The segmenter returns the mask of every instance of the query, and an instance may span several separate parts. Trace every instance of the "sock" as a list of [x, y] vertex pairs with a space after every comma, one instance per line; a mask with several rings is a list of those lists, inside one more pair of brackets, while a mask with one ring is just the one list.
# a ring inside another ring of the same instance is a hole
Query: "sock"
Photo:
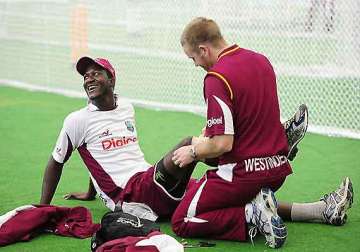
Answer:
[[168, 191], [174, 188], [180, 182], [172, 176], [165, 171], [167, 170], [156, 169], [155, 172], [155, 180], [160, 184]]
[[253, 220], [253, 207], [252, 203], [248, 203], [247, 205], [246, 203], [245, 210], [245, 214], [246, 222], [247, 224], [251, 224], [255, 225], [252, 220]]
[[155, 171], [155, 178], [156, 182], [157, 182], [164, 187], [167, 192], [174, 197], [179, 198], [180, 198], [184, 195], [186, 188], [188, 180], [186, 181], [178, 180], [168, 173], [164, 167], [163, 163], [159, 163], [164, 161], [161, 160], [156, 166]]
[[326, 207], [326, 203], [323, 201], [317, 201], [319, 202], [307, 203], [293, 203], [291, 211], [291, 218], [293, 221], [314, 222], [325, 222], [325, 220], [323, 216], [323, 213]]

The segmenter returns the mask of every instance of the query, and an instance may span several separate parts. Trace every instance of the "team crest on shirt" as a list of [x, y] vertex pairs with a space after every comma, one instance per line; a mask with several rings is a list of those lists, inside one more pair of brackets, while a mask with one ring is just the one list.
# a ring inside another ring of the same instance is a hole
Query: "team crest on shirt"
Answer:
[[134, 132], [134, 127], [131, 121], [125, 121], [125, 124], [128, 130], [132, 132]]

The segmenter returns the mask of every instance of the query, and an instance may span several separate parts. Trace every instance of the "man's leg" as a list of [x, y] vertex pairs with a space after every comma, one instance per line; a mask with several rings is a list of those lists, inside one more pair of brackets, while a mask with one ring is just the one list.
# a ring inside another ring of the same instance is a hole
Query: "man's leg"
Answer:
[[172, 160], [173, 154], [174, 151], [183, 146], [192, 145], [192, 137], [187, 137], [178, 144], [169, 152], [156, 164], [155, 169], [156, 169], [155, 174], [155, 180], [166, 189], [167, 192], [173, 196], [179, 198], [184, 194], [185, 190], [190, 179], [197, 162], [193, 162], [186, 166], [181, 168], [175, 164]]
[[317, 14], [319, 7], [319, 0], [311, 0], [311, 5], [308, 12], [308, 17], [305, 23], [306, 27], [305, 26], [307, 32], [308, 30], [309, 32], [313, 31], [314, 27], [315, 17]]
[[210, 170], [196, 183], [190, 187], [174, 213], [171, 221], [173, 230], [178, 236], [185, 237], [204, 237], [216, 239], [229, 240], [246, 241], [248, 237], [248, 231], [252, 230], [249, 236], [254, 237], [257, 229], [266, 237], [267, 243], [270, 247], [281, 247], [286, 238], [286, 228], [280, 217], [276, 214], [276, 208], [277, 204], [273, 192], [269, 189], [265, 189], [262, 187], [269, 187], [276, 191], [283, 183], [284, 179], [269, 182], [239, 181], [235, 179], [231, 182], [224, 180], [217, 175], [216, 171]]
[[299, 143], [304, 137], [307, 130], [308, 122], [308, 110], [306, 105], [305, 104], [301, 104], [295, 114], [289, 119], [285, 122], [283, 124], [287, 138], [288, 142], [289, 149], [288, 158], [291, 162], [295, 157], [297, 152], [298, 151], [297, 146]]
[[251, 226], [249, 230], [249, 234], [251, 241], [258, 231], [265, 236], [267, 242], [266, 243], [269, 247], [276, 248], [281, 247], [284, 243], [287, 237], [287, 229], [283, 221], [277, 212], [278, 204], [274, 194], [271, 189], [267, 188], [262, 188], [253, 201], [245, 206], [245, 212], [246, 222]]
[[191, 175], [196, 163], [189, 164], [188, 166], [180, 168], [174, 164], [171, 158], [174, 152], [177, 148], [191, 144], [192, 136], [184, 139], [168, 153], [154, 166], [149, 168], [147, 171], [138, 173], [131, 177], [127, 184], [121, 193], [121, 197], [119, 202], [118, 207], [123, 207], [123, 202], [138, 203], [143, 203], [150, 207], [158, 216], [167, 218], [171, 216], [183, 197], [187, 186], [188, 186]]
[[[242, 187], [235, 186], [219, 178], [214, 171], [208, 171], [205, 175], [192, 186], [188, 190], [173, 215], [171, 221], [173, 230], [178, 236], [185, 237], [204, 237], [216, 239], [244, 241], [247, 239], [247, 226], [245, 220], [245, 204], [255, 197], [260, 188], [258, 187], [252, 190], [248, 183]], [[238, 187], [240, 190], [233, 190]]]
[[325, 195], [319, 201], [310, 203], [283, 203], [279, 202], [278, 213], [284, 220], [292, 221], [311, 222], [320, 222], [338, 226], [345, 224], [347, 217], [346, 211], [351, 208], [353, 201], [353, 189], [351, 181], [347, 176], [342, 182], [337, 190]]

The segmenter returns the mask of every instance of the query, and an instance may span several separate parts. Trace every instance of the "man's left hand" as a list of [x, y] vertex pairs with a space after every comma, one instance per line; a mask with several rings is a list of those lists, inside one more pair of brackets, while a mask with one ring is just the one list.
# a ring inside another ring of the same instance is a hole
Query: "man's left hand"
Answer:
[[86, 201], [90, 201], [95, 199], [95, 196], [91, 195], [87, 192], [81, 193], [76, 192], [74, 193], [69, 193], [63, 196], [64, 199], [69, 200], [75, 200]]

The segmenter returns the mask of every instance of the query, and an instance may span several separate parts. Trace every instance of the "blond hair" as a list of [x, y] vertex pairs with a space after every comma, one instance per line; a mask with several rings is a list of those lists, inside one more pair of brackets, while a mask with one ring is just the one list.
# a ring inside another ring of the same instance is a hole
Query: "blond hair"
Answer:
[[223, 37], [218, 26], [215, 21], [202, 17], [197, 17], [190, 22], [185, 28], [181, 36], [181, 46], [189, 45], [194, 51], [198, 51], [198, 45], [202, 43], [208, 42], [215, 46], [217, 46], [224, 41]]

